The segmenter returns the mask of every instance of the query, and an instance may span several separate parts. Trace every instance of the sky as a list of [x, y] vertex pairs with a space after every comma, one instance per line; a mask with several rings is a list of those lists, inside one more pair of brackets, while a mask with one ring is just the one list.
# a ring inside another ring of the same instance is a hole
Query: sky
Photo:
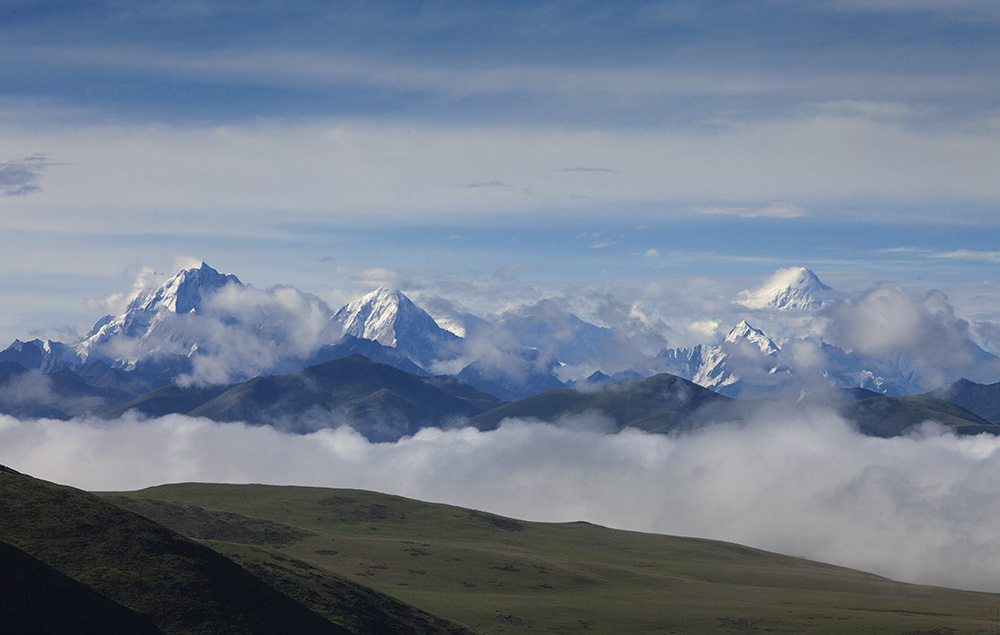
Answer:
[[[433, 2], [107, 1], [69, 2], [11, 0], [0, 24], [0, 243], [0, 335], [5, 341], [60, 329], [85, 331], [100, 315], [96, 301], [126, 290], [143, 266], [170, 273], [182, 262], [202, 260], [259, 288], [285, 283], [318, 295], [335, 307], [385, 279], [410, 284], [407, 290], [442, 295], [464, 283], [518, 281], [537, 295], [565, 293], [567, 283], [601, 282], [608, 288], [668, 281], [676, 288], [710, 276], [733, 292], [752, 287], [782, 266], [808, 266], [827, 283], [858, 292], [883, 279], [914, 288], [943, 288], [965, 318], [993, 312], [1000, 282], [1000, 8], [991, 0], [766, 0], [759, 2]], [[468, 296], [470, 310], [484, 299]]]
[[[561, 296], [587, 319], [616, 315], [615, 302], [647, 309], [650, 325], [681, 318], [702, 325], [782, 267], [807, 266], [833, 287], [858, 297], [884, 282], [941, 305], [936, 289], [987, 350], [1000, 353], [1000, 7], [994, 0], [869, 0], [433, 2], [6, 0], [0, 23], [0, 343], [39, 336], [70, 340], [120, 304], [137, 279], [204, 261], [260, 290], [288, 284], [336, 308], [381, 284], [398, 287], [428, 305], [451, 302], [474, 313]], [[1000, 540], [995, 484], [1000, 448], [994, 438], [960, 438], [936, 431], [890, 440], [864, 438], [829, 412], [807, 421], [770, 420], [678, 437], [600, 434], [600, 421], [533, 427], [513, 422], [494, 432], [430, 430], [394, 444], [371, 444], [344, 428], [305, 435], [177, 417], [146, 421], [23, 421], [0, 416], [0, 462], [44, 478], [88, 488], [124, 489], [177, 480], [251, 481], [369, 488], [539, 520], [589, 520], [617, 527], [720, 538], [918, 581], [994, 591]], [[662, 335], [671, 346], [693, 344], [668, 328]]]

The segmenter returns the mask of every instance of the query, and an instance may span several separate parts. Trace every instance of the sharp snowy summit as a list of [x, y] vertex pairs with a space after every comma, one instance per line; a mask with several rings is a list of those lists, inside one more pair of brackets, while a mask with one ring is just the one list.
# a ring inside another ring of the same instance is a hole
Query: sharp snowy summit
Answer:
[[451, 356], [448, 346], [457, 343], [460, 338], [439, 326], [431, 316], [399, 291], [382, 286], [343, 307], [333, 316], [333, 320], [341, 325], [344, 334], [377, 342], [385, 346], [398, 349], [426, 368], [435, 360]]
[[839, 294], [829, 286], [820, 281], [816, 274], [804, 267], [792, 267], [779, 270], [762, 286], [753, 291], [747, 290], [741, 293], [737, 301], [748, 308], [757, 309], [770, 309], [786, 311], [808, 311], [818, 308], [828, 301], [839, 298]]
[[97, 322], [89, 335], [75, 347], [83, 360], [95, 357], [109, 361], [120, 367], [133, 368], [143, 357], [172, 355], [191, 356], [199, 347], [200, 343], [191, 331], [188, 316], [201, 314], [206, 299], [228, 285], [244, 286], [235, 275], [221, 273], [203, 262], [200, 267], [181, 270], [158, 287], [142, 290], [131, 301], [123, 313], [116, 316], [108, 315]]

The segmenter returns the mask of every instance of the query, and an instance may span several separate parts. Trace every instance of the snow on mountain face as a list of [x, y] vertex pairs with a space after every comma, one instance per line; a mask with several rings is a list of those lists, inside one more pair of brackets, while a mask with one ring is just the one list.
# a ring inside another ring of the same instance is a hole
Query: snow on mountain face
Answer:
[[836, 298], [837, 294], [832, 288], [821, 282], [813, 272], [803, 267], [793, 267], [779, 270], [763, 285], [754, 291], [745, 290], [741, 293], [737, 302], [749, 308], [756, 309], [799, 310], [810, 310], [818, 308], [825, 302]]
[[579, 364], [587, 360], [599, 357], [614, 335], [613, 330], [588, 323], [561, 307], [554, 300], [543, 300], [534, 305], [521, 307], [503, 313], [497, 323], [500, 327], [511, 333], [522, 346], [538, 350], [552, 357], [554, 361], [566, 364]]
[[692, 378], [695, 383], [729, 396], [737, 396], [745, 390], [744, 385], [749, 380], [756, 384], [762, 383], [773, 386], [785, 383], [790, 371], [782, 365], [779, 355], [781, 351], [762, 331], [753, 327], [744, 320], [732, 329], [720, 346], [702, 349], [700, 363]]
[[738, 345], [742, 342], [748, 342], [756, 346], [763, 355], [776, 355], [779, 351], [778, 347], [760, 330], [753, 327], [744, 319], [740, 324], [733, 328], [727, 336], [724, 341], [728, 343]]
[[203, 298], [210, 293], [218, 290], [231, 283], [241, 286], [243, 285], [235, 275], [220, 273], [203, 262], [199, 268], [182, 270], [158, 288], [141, 293], [129, 304], [127, 311], [143, 311], [154, 312], [166, 311], [181, 313], [197, 312]]
[[383, 286], [340, 309], [332, 319], [341, 325], [344, 334], [375, 341], [385, 346], [396, 348], [409, 356], [420, 365], [426, 367], [435, 359], [441, 358], [444, 346], [458, 341], [459, 337], [441, 328], [429, 314], [415, 304], [401, 292]]
[[[230, 274], [222, 274], [203, 262], [200, 267], [180, 271], [159, 287], [140, 292], [129, 304], [125, 312], [117, 316], [107, 316], [98, 321], [88, 337], [78, 344], [76, 348], [83, 358], [88, 358], [89, 354], [102, 345], [120, 338], [146, 340], [150, 345], [149, 349], [141, 352], [168, 352], [155, 345], [155, 332], [165, 329], [172, 316], [198, 313], [205, 298], [230, 284], [242, 286], [238, 278]], [[171, 352], [180, 352], [185, 348], [190, 352], [197, 350], [197, 343], [179, 343], [173, 333], [165, 333], [161, 339], [173, 344]], [[127, 365], [126, 360], [117, 360]]]
[[0, 352], [0, 361], [9, 361], [16, 362], [29, 369], [45, 372], [55, 372], [64, 368], [80, 364], [81, 360], [75, 350], [63, 343], [50, 340], [35, 339], [27, 342], [16, 340], [6, 349]]

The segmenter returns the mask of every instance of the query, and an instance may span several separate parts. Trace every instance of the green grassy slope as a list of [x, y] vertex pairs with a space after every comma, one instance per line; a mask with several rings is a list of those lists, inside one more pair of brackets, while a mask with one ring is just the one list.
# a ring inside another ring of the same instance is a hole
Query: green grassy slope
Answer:
[[199, 506], [163, 500], [117, 495], [105, 495], [106, 499], [173, 528], [194, 539], [203, 540], [271, 585], [329, 619], [359, 633], [468, 633], [464, 629], [350, 580], [272, 550], [277, 547], [286, 547], [308, 537], [319, 536], [315, 532], [259, 518], [252, 518], [229, 512], [209, 510]]
[[[724, 633], [728, 632], [819, 633], [992, 633], [999, 596], [898, 583], [869, 574], [718, 542], [612, 530], [584, 523], [552, 524], [522, 522], [471, 510], [360, 491], [289, 487], [188, 484], [159, 487], [124, 495], [148, 507], [155, 501], [199, 506], [209, 514], [220, 512], [288, 525], [305, 534], [284, 546], [252, 544], [211, 543], [252, 570], [269, 571], [306, 594], [310, 591], [273, 566], [302, 571], [321, 588], [325, 574], [341, 575], [484, 633], [534, 632], [539, 633]], [[188, 524], [205, 525], [183, 513], [166, 513], [163, 521], [183, 532]]]
[[154, 522], [87, 493], [41, 481], [5, 468], [0, 469], [0, 539], [120, 604], [150, 617], [164, 633], [262, 634], [267, 633], [310, 633], [330, 635], [348, 632], [273, 589], [219, 553], [183, 537]]
[[930, 396], [947, 400], [966, 409], [991, 422], [1000, 422], [1000, 383], [988, 384], [978, 384], [965, 379], [962, 379], [929, 392]]
[[913, 395], [898, 398], [884, 397], [875, 397], [842, 406], [838, 409], [841, 415], [857, 424], [861, 432], [872, 436], [889, 437], [901, 434], [908, 428], [930, 420], [938, 422], [959, 432], [968, 433], [991, 432], [995, 434], [1000, 433], [1000, 426], [992, 423], [951, 402], [928, 395]]
[[127, 633], [131, 635], [154, 635], [162, 633], [150, 618], [116, 603], [85, 585], [55, 570], [37, 559], [7, 543], [0, 543], [0, 633], [42, 635], [105, 635], [109, 633]]

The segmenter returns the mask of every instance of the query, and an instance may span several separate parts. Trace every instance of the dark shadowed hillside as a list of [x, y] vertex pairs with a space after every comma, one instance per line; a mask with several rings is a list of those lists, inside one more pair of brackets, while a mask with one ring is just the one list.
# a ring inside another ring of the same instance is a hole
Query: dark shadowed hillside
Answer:
[[889, 437], [900, 435], [907, 429], [927, 421], [933, 421], [954, 429], [957, 433], [974, 434], [982, 432], [1000, 433], [1000, 426], [992, 423], [951, 402], [927, 395], [914, 395], [896, 398], [886, 397], [874, 397], [841, 406], [838, 410], [844, 417], [854, 422], [862, 433], [870, 436]]
[[307, 368], [290, 375], [265, 376], [229, 386], [207, 387], [166, 387], [107, 411], [104, 416], [116, 417], [132, 409], [151, 417], [174, 413], [205, 417], [218, 421], [240, 421], [262, 425], [271, 425], [296, 432], [307, 432], [316, 428], [347, 423], [373, 441], [392, 441], [414, 433], [425, 426], [438, 426], [483, 412], [500, 404], [499, 400], [450, 377], [424, 377], [410, 374], [388, 365], [373, 362], [360, 355], [353, 355]]
[[947, 400], [991, 422], [1000, 422], [1000, 383], [988, 384], [980, 384], [964, 379], [959, 380], [928, 393], [930, 396]]
[[152, 521], [88, 493], [34, 479], [5, 468], [0, 473], [0, 541], [7, 542], [36, 559], [129, 609], [149, 616], [164, 633], [226, 633], [239, 634], [294, 633], [337, 634], [350, 632], [319, 616], [264, 583], [228, 559]]
[[155, 635], [161, 633], [151, 618], [116, 603], [87, 586], [67, 576], [11, 545], [0, 541], [0, 633], [42, 635], [106, 635], [110, 633], [127, 633], [131, 635]]
[[600, 413], [612, 421], [615, 429], [632, 427], [652, 432], [664, 432], [694, 428], [703, 424], [737, 417], [749, 402], [738, 402], [674, 375], [660, 374], [641, 380], [618, 383], [589, 390], [554, 390], [503, 405], [470, 419], [469, 424], [485, 431], [494, 428], [505, 418], [528, 419], [551, 422], [563, 417], [581, 414], [590, 411]]

